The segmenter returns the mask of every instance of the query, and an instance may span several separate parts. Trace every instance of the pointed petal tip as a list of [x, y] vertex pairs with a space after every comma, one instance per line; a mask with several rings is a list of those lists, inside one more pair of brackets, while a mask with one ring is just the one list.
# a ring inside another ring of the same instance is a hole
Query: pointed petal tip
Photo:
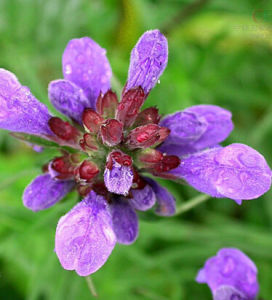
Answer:
[[131, 88], [140, 86], [144, 89], [145, 93], [149, 93], [151, 89], [155, 86], [160, 76], [163, 72], [167, 64], [168, 60], [168, 43], [166, 37], [158, 30], [151, 30], [144, 33], [139, 39], [137, 43], [133, 49], [131, 53], [127, 84], [126, 90], [132, 89]]

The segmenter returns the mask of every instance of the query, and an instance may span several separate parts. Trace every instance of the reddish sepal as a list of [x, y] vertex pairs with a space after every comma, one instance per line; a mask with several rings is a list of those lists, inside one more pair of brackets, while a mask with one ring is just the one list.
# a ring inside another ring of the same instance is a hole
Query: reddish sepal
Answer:
[[119, 121], [123, 123], [124, 127], [128, 127], [132, 126], [146, 97], [146, 95], [141, 87], [137, 87], [139, 88], [132, 89], [126, 92], [123, 96], [121, 101], [118, 106], [116, 117]]
[[180, 165], [180, 161], [179, 157], [172, 155], [165, 155], [167, 156], [163, 156], [162, 160], [154, 165], [154, 168], [155, 172], [160, 173], [168, 172], [169, 171], [176, 168]]
[[66, 122], [61, 119], [57, 117], [51, 117], [48, 123], [50, 125], [49, 126], [53, 133], [61, 139], [67, 141], [76, 141], [76, 140], [79, 135], [79, 131], [68, 122]]
[[96, 105], [96, 111], [102, 116], [106, 119], [109, 118], [114, 118], [115, 116], [116, 110], [118, 105], [118, 101], [116, 93], [115, 93], [110, 90], [109, 90], [103, 95], [101, 92], [97, 100]]
[[107, 119], [101, 126], [101, 134], [102, 140], [104, 144], [111, 147], [114, 146], [118, 145], [122, 140], [123, 136], [123, 127], [122, 123], [114, 119]]
[[69, 158], [69, 156], [61, 156], [63, 157], [58, 157], [53, 160], [51, 164], [51, 168], [59, 174], [59, 175], [56, 176], [57, 179], [65, 179], [72, 178], [74, 174], [74, 171], [75, 167], [72, 163]]
[[134, 167], [133, 170], [133, 175], [134, 173], [133, 182], [133, 186], [131, 186], [135, 189], [142, 189], [146, 186], [147, 182], [143, 179], [135, 169]]
[[146, 109], [139, 113], [135, 121], [134, 126], [140, 126], [150, 124], [158, 124], [160, 120], [160, 118], [158, 110], [156, 107], [150, 107]]
[[113, 165], [113, 161], [114, 161], [123, 166], [132, 166], [132, 158], [128, 155], [127, 155], [120, 151], [114, 151], [110, 153], [107, 160], [106, 167], [110, 170], [112, 169]]
[[89, 182], [96, 176], [98, 175], [99, 171], [99, 169], [96, 164], [90, 161], [85, 160], [82, 163], [75, 171], [75, 175], [78, 181], [83, 180]]
[[147, 124], [149, 125], [144, 125], [136, 128], [131, 131], [126, 140], [126, 145], [127, 143], [128, 148], [132, 149], [141, 148], [148, 148], [154, 145], [162, 142], [167, 137], [170, 132], [168, 128], [161, 127], [155, 124]]
[[83, 135], [83, 139], [80, 140], [79, 143], [81, 147], [84, 151], [92, 150], [93, 151], [97, 151], [98, 149], [98, 145], [95, 136], [94, 136], [90, 134], [86, 133]]
[[100, 126], [104, 120], [102, 116], [101, 116], [96, 112], [92, 109], [88, 108], [84, 110], [82, 117], [82, 121], [84, 125], [85, 128], [91, 133], [97, 133], [99, 130]]

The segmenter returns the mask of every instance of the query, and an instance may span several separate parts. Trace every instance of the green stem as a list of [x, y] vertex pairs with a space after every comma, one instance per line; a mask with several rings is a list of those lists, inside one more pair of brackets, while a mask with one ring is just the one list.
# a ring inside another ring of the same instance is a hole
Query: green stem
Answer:
[[98, 295], [96, 291], [96, 289], [92, 280], [91, 276], [87, 276], [86, 278], [85, 276], [87, 284], [90, 291], [92, 295], [92, 296], [97, 297], [98, 297]]
[[176, 214], [174, 215], [179, 215], [184, 213], [190, 210], [200, 204], [205, 202], [206, 201], [210, 198], [210, 195], [205, 194], [201, 194], [189, 200], [185, 203], [180, 206], [176, 209]]

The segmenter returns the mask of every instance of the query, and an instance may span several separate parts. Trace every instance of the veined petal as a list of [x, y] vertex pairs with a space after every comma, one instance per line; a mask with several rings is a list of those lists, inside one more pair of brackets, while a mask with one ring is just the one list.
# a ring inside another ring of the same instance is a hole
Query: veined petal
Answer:
[[227, 197], [233, 199], [239, 204], [244, 200], [248, 200], [257, 198], [269, 190], [271, 183], [271, 171], [263, 156], [253, 149], [246, 145], [240, 144], [232, 144], [223, 148], [218, 147], [206, 150], [183, 158], [179, 167], [169, 172], [185, 180], [195, 188], [200, 191], [211, 195], [215, 197]]
[[98, 270], [106, 261], [114, 248], [116, 241], [116, 237], [113, 229], [111, 213], [109, 212], [106, 200], [101, 196], [97, 195], [92, 191], [89, 195], [59, 220], [56, 231], [55, 242], [55, 250], [60, 262], [64, 269], [69, 270], [75, 270], [79, 276], [86, 276]]
[[155, 194], [153, 190], [150, 185], [147, 184], [143, 189], [132, 189], [131, 191], [133, 198], [129, 199], [129, 202], [133, 208], [141, 211], [145, 211], [151, 208], [155, 204], [156, 200]]
[[67, 80], [57, 80], [50, 82], [48, 89], [49, 98], [54, 106], [58, 111], [81, 124], [82, 122], [82, 114], [85, 108], [89, 107], [89, 102], [83, 90], [76, 85], [71, 82]]
[[51, 177], [50, 174], [44, 174], [37, 177], [25, 188], [23, 196], [23, 202], [25, 207], [36, 212], [50, 207], [52, 206], [66, 196], [67, 192], [68, 194], [74, 186], [74, 183], [71, 181], [66, 181], [56, 180]]
[[146, 32], [142, 35], [133, 49], [131, 53], [130, 59], [130, 63], [127, 83], [126, 90], [140, 86], [142, 87], [146, 94], [155, 86], [159, 78], [163, 72], [167, 64], [168, 60], [168, 45], [167, 40], [163, 34], [161, 34], [159, 30], [151, 30]]
[[197, 276], [196, 281], [200, 283], [206, 283], [211, 290], [216, 300], [228, 300], [233, 298], [227, 298], [227, 295], [238, 295], [243, 297], [236, 299], [255, 300], [258, 293], [259, 287], [257, 276], [257, 269], [253, 261], [239, 249], [233, 248], [223, 248], [218, 251], [217, 255], [210, 258], [206, 261], [204, 267], [199, 272]]
[[132, 185], [133, 181], [133, 172], [130, 166], [121, 165], [121, 164], [114, 160], [113, 160], [111, 168], [105, 168], [104, 177], [104, 181], [108, 191], [113, 193], [126, 196], [128, 193]]
[[175, 214], [176, 210], [176, 202], [174, 196], [165, 188], [152, 179], [148, 178], [145, 177], [145, 180], [149, 183], [153, 190], [155, 194], [156, 198], [156, 202], [155, 213], [162, 216], [171, 216]]
[[132, 243], [137, 239], [138, 235], [138, 218], [135, 212], [126, 199], [115, 199], [110, 206], [111, 214], [112, 214], [113, 226], [117, 241], [119, 243], [128, 245]]
[[231, 118], [232, 116], [230, 112], [220, 107], [212, 105], [196, 105], [198, 106], [193, 106], [183, 111], [172, 114], [167, 116], [160, 122], [160, 126], [168, 127], [171, 131], [165, 142], [160, 148], [160, 151], [180, 156], [186, 154], [198, 151], [208, 147], [211, 147], [225, 140], [233, 129], [233, 124]]
[[46, 106], [38, 101], [31, 93], [27, 87], [21, 85], [14, 74], [4, 69], [0, 69], [0, 128], [12, 131], [38, 135], [53, 135], [48, 125], [48, 121], [51, 117]]
[[62, 62], [64, 78], [71, 81], [83, 89], [89, 101], [90, 106], [88, 107], [95, 109], [95, 104], [100, 92], [105, 93], [110, 87], [110, 82], [112, 74], [111, 68], [106, 55], [106, 51], [91, 39], [87, 37], [76, 39], [69, 41], [69, 42], [63, 54]]

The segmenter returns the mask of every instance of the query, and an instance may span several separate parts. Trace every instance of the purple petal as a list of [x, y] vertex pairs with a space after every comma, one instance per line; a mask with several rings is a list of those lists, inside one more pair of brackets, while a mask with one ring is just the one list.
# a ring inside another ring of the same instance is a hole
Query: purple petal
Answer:
[[133, 172], [131, 168], [132, 167], [123, 166], [116, 162], [113, 162], [113, 166], [112, 169], [110, 169], [106, 168], [104, 174], [104, 181], [107, 188], [110, 192], [121, 195], [127, 195], [132, 185], [133, 181]]
[[114, 230], [118, 243], [125, 244], [127, 245], [133, 243], [137, 239], [138, 235], [138, 218], [134, 210], [127, 201], [126, 199], [116, 199], [110, 206], [112, 217]]
[[162, 216], [171, 216], [175, 214], [176, 210], [176, 203], [175, 199], [171, 193], [165, 188], [160, 185], [155, 181], [149, 178], [145, 178], [146, 181], [150, 184], [152, 188], [155, 193], [156, 199], [156, 204], [155, 213]]
[[48, 121], [51, 117], [46, 106], [38, 101], [30, 92], [30, 90], [26, 87], [21, 85], [14, 74], [4, 69], [0, 69], [0, 128], [16, 132], [20, 132], [39, 135], [53, 135], [48, 125]]
[[244, 200], [248, 200], [257, 198], [269, 190], [271, 183], [271, 171], [263, 156], [253, 149], [246, 145], [240, 144], [232, 144], [221, 149], [220, 147], [207, 150], [191, 155], [186, 158], [182, 159], [180, 166], [170, 172], [178, 177], [182, 178], [198, 190], [216, 197], [227, 197], [233, 199], [239, 204]]
[[249, 300], [245, 295], [238, 290], [230, 286], [222, 286], [215, 290], [213, 298], [215, 300]]
[[133, 198], [129, 199], [129, 202], [133, 208], [141, 211], [145, 211], [151, 208], [155, 204], [156, 200], [155, 194], [153, 191], [153, 190], [150, 185], [146, 185], [143, 189], [132, 189], [131, 191]]
[[98, 270], [106, 261], [114, 248], [116, 241], [116, 237], [113, 229], [111, 213], [109, 212], [106, 200], [101, 196], [96, 195], [93, 191], [87, 197], [78, 204], [64, 216], [60, 219], [56, 229], [55, 244], [55, 250], [60, 262], [64, 269], [69, 270], [75, 270], [79, 276], [86, 276]]
[[161, 151], [166, 153], [180, 156], [185, 154], [192, 153], [205, 148], [213, 146], [225, 140], [233, 129], [233, 125], [230, 112], [220, 107], [212, 105], [196, 105], [198, 106], [193, 106], [181, 112], [166, 116], [160, 123], [161, 126], [167, 127], [172, 131], [165, 142], [160, 148]]
[[95, 109], [96, 100], [100, 92], [105, 93], [110, 87], [110, 82], [112, 74], [111, 68], [106, 55], [106, 51], [91, 39], [87, 37], [76, 39], [74, 39], [69, 42], [64, 52], [62, 60], [64, 78], [74, 83], [84, 90], [89, 102], [91, 108]]
[[31, 210], [35, 211], [39, 211], [48, 208], [52, 206], [66, 196], [66, 194], [70, 192], [74, 185], [73, 181], [62, 181], [53, 179], [49, 174], [43, 174], [35, 178], [26, 188], [23, 195], [23, 200], [24, 206]]
[[167, 64], [168, 58], [168, 45], [167, 40], [164, 35], [161, 34], [159, 30], [152, 30], [146, 32], [142, 35], [133, 49], [131, 53], [130, 59], [130, 63], [127, 83], [126, 90], [136, 87], [141, 86], [145, 92], [145, 93], [149, 93], [151, 89], [155, 86], [159, 78], [163, 72]]
[[49, 98], [52, 103], [56, 109], [62, 113], [70, 118], [75, 120], [79, 123], [82, 123], [82, 114], [85, 108], [89, 107], [89, 102], [83, 90], [76, 85], [69, 81], [65, 80], [57, 80], [53, 81], [49, 84], [49, 88], [48, 90], [49, 94]]
[[[223, 248], [218, 252], [216, 256], [212, 257], [207, 260], [203, 269], [201, 269], [196, 279], [200, 283], [207, 283], [212, 292], [216, 296], [218, 300], [231, 299], [222, 297], [232, 292], [233, 293], [240, 293], [246, 300], [253, 300], [257, 296], [259, 288], [257, 277], [257, 269], [254, 263], [250, 259], [249, 257], [239, 250], [234, 248]], [[226, 288], [227, 285], [231, 288]]]

